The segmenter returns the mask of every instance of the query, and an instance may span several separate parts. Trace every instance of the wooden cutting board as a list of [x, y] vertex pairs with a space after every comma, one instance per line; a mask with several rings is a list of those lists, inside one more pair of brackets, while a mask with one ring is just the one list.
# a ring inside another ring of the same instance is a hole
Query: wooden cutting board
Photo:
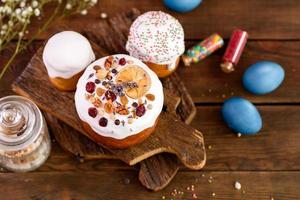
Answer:
[[[57, 119], [50, 114], [45, 112], [44, 115], [51, 133], [53, 134], [56, 140], [61, 146], [65, 150], [75, 155], [77, 159], [81, 162], [85, 160], [104, 159], [117, 159], [114, 155], [104, 148], [94, 142], [85, 136], [81, 134], [63, 122]], [[177, 159], [175, 155], [169, 154], [158, 154], [140, 162], [139, 181], [147, 188], [152, 190], [157, 191], [164, 188], [173, 178], [176, 174], [179, 168], [179, 164]], [[175, 97], [168, 92], [166, 89], [164, 92], [165, 97], [166, 111], [175, 114], [178, 106], [181, 100], [179, 97]]]
[[[47, 113], [43, 113], [46, 119], [49, 127], [56, 140], [61, 146], [66, 151], [73, 154], [76, 158], [82, 162], [83, 160], [102, 159], [117, 159], [114, 155], [91, 140], [64, 123]], [[139, 181], [147, 188], [156, 191], [164, 188], [173, 178], [176, 174], [179, 168], [179, 164], [176, 156], [169, 154], [158, 154], [140, 162]], [[188, 105], [186, 98], [181, 99], [170, 94], [169, 90], [164, 90], [166, 111], [174, 114], [185, 121], [191, 116], [186, 114], [190, 110], [184, 111], [185, 107], [182, 105]], [[173, 75], [163, 83], [172, 86], [179, 84], [183, 87], [171, 87], [181, 91], [172, 92], [173, 95], [174, 93], [183, 95], [187, 92], [183, 84], [177, 75]]]
[[[119, 159], [130, 165], [134, 165], [139, 162], [156, 154], [166, 152], [176, 154], [179, 160], [187, 167], [195, 170], [202, 168], [205, 157], [203, 138], [202, 134], [197, 130], [186, 124], [168, 112], [162, 112], [159, 117], [157, 126], [154, 132], [143, 142], [126, 149], [107, 149]], [[30, 62], [26, 68], [13, 84], [13, 90], [17, 93], [31, 99], [43, 110], [49, 113], [67, 124], [86, 136], [89, 137], [83, 128], [75, 108], [74, 96], [74, 92], [64, 92], [57, 89], [50, 83], [46, 70], [41, 57], [42, 49], [40, 49]]]
[[[120, 14], [114, 18], [113, 18], [108, 21], [103, 21], [94, 27], [94, 32], [89, 32], [89, 37], [92, 37], [99, 44], [111, 53], [117, 52], [123, 52], [124, 48], [123, 46], [125, 37], [118, 37], [117, 34], [126, 34], [131, 23], [139, 13], [136, 9], [132, 11], [124, 14]], [[146, 160], [141, 163], [140, 178], [141, 182], [149, 189], [156, 190], [163, 188], [173, 177], [178, 169], [177, 161], [171, 155], [165, 154], [154, 156]], [[190, 97], [187, 93], [184, 86], [177, 75], [175, 74], [164, 81], [164, 86], [172, 90], [172, 92], [180, 96], [182, 100], [176, 112], [180, 113], [180, 117], [187, 122], [191, 121], [191, 120], [195, 114], [195, 108]], [[104, 151], [96, 145], [92, 146], [88, 151], [78, 152], [72, 152], [78, 154], [79, 156], [86, 155], [90, 155], [85, 158], [89, 159], [93, 157], [91, 152], [94, 152], [94, 158], [99, 158], [102, 151], [103, 158], [115, 158], [108, 151]], [[101, 26], [111, 27], [116, 22], [125, 26], [117, 26], [120, 28], [112, 29], [105, 29], [108, 30], [114, 30], [117, 40], [110, 39], [106, 40], [100, 39], [104, 36], [95, 37], [95, 30], [104, 34], [111, 35], [102, 29]], [[131, 165], [144, 158], [143, 156], [134, 161], [127, 160]], [[168, 149], [170, 147], [163, 147], [160, 151], [172, 151], [176, 153], [176, 151]], [[189, 165], [193, 168], [200, 168], [201, 164], [196, 167], [196, 165]], [[175, 112], [176, 103], [170, 111]], [[205, 151], [204, 153], [202, 165], [205, 163]], [[161, 176], [157, 178], [153, 177], [154, 174], [161, 175]], [[64, 123], [63, 125], [63, 129], [69, 130]], [[32, 71], [28, 74], [36, 74], [37, 71]], [[117, 155], [122, 156], [122, 152], [120, 153], [115, 152]], [[69, 150], [73, 148], [70, 146], [66, 148]], [[185, 152], [180, 156], [185, 157]], [[101, 48], [97, 53], [101, 52]], [[17, 90], [16, 84], [14, 87]], [[179, 90], [175, 88], [182, 88]], [[183, 162], [185, 159], [181, 158]], [[115, 50], [119, 48], [119, 51]], [[85, 149], [82, 145], [82, 149]]]

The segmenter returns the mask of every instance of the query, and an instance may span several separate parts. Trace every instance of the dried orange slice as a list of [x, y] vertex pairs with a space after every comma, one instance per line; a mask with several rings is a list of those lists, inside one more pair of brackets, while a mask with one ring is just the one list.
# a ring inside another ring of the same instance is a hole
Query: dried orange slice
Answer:
[[132, 84], [136, 85], [134, 87], [126, 86], [124, 88], [125, 94], [134, 99], [137, 99], [143, 96], [147, 93], [150, 88], [151, 84], [151, 80], [149, 74], [142, 68], [138, 66], [134, 65], [129, 65], [120, 71], [116, 79], [117, 83], [126, 85], [127, 84]]

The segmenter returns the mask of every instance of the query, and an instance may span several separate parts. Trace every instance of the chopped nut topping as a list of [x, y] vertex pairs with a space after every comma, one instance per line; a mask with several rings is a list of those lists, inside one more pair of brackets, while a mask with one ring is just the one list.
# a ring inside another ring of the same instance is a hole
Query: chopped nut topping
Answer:
[[154, 101], [155, 99], [155, 95], [151, 94], [146, 94], [146, 98], [150, 101]]
[[94, 96], [95, 100], [93, 103], [94, 106], [98, 108], [102, 106], [102, 103], [100, 99], [99, 98], [95, 98]]
[[100, 69], [96, 71], [96, 75], [99, 80], [104, 80], [106, 77], [108, 73], [109, 72], [103, 69]]
[[100, 98], [105, 92], [106, 91], [102, 88], [98, 88], [96, 89], [96, 93]]
[[104, 104], [104, 109], [106, 113], [111, 114], [113, 111], [113, 105], [110, 103], [108, 102]]
[[116, 112], [121, 115], [128, 115], [129, 113], [129, 112], [126, 108], [125, 106], [121, 105], [116, 108]]
[[128, 103], [128, 98], [126, 96], [122, 96], [121, 98], [120, 96], [120, 100], [123, 105], [127, 105]]
[[108, 70], [109, 70], [112, 65], [113, 60], [113, 56], [109, 56], [106, 60], [104, 64], [105, 69]]
[[102, 68], [98, 65], [95, 65], [93, 68], [95, 71], [100, 70]]

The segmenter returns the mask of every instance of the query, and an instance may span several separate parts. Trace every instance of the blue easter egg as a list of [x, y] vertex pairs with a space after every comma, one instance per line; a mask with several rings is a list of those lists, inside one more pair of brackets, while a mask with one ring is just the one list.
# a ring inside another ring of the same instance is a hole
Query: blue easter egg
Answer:
[[244, 86], [249, 92], [260, 95], [261, 94], [266, 94], [271, 92], [278, 88], [284, 79], [285, 73], [284, 74], [284, 69], [277, 63], [269, 61], [260, 61], [250, 66], [245, 72], [243, 76], [243, 84]]
[[183, 13], [188, 12], [196, 8], [202, 1], [203, 0], [164, 0], [164, 4], [170, 9], [175, 11]]
[[227, 125], [233, 130], [238, 133], [249, 135], [258, 133], [262, 127], [262, 120], [260, 115], [258, 111], [254, 105], [249, 101], [243, 98], [239, 97], [232, 97], [224, 102], [224, 104], [222, 108], [222, 112], [223, 118]]

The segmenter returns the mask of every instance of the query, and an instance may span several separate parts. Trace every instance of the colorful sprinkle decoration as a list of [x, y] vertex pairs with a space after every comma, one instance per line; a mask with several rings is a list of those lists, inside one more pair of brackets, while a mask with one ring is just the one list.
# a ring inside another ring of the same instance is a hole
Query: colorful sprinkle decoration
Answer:
[[215, 33], [196, 45], [187, 50], [186, 55], [185, 53], [182, 57], [183, 63], [184, 61], [185, 66], [190, 66], [191, 63], [196, 63], [205, 58], [220, 48], [224, 45], [224, 42], [220, 35]]

